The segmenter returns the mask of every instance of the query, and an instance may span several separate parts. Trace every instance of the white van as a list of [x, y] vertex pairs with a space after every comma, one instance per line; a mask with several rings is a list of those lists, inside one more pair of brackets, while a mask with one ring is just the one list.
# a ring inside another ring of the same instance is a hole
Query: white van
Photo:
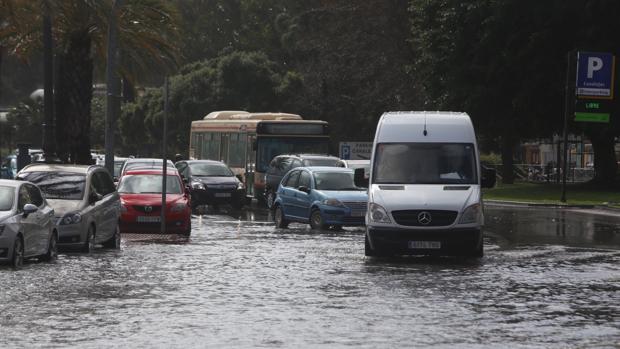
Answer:
[[476, 137], [470, 117], [466, 113], [443, 112], [389, 112], [382, 115], [378, 123], [372, 152], [365, 250], [366, 256], [402, 255], [421, 254], [462, 255], [482, 257], [483, 251], [482, 227], [484, 222], [481, 187], [495, 185], [495, 173], [492, 169], [482, 180]]

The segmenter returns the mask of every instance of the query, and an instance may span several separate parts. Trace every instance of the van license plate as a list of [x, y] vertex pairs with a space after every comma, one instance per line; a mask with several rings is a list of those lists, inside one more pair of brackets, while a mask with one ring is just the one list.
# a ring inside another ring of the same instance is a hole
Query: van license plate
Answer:
[[215, 193], [215, 197], [231, 197], [231, 193]]
[[409, 249], [440, 249], [441, 247], [441, 242], [439, 241], [409, 241]]

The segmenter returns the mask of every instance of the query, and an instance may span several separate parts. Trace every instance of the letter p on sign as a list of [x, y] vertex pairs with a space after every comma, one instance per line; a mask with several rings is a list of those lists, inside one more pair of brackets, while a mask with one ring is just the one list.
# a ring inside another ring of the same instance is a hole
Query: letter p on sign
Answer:
[[592, 80], [594, 72], [597, 71], [601, 70], [603, 66], [603, 61], [601, 58], [597, 57], [588, 57], [587, 72], [587, 78]]

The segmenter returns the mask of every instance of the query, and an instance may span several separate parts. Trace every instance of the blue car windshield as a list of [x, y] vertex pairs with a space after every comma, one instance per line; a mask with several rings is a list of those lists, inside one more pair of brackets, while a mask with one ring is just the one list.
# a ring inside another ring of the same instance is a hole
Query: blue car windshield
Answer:
[[15, 190], [13, 187], [4, 186], [0, 186], [0, 211], [9, 211], [12, 209], [14, 200]]
[[86, 178], [84, 174], [68, 172], [46, 171], [42, 171], [38, 172], [29, 172], [21, 173], [17, 179], [29, 181], [37, 185], [41, 190], [47, 199], [80, 200], [83, 198], [85, 186]]
[[315, 188], [318, 190], [331, 190], [335, 191], [350, 190], [362, 190], [354, 184], [354, 176], [352, 172], [316, 172], [314, 174]]

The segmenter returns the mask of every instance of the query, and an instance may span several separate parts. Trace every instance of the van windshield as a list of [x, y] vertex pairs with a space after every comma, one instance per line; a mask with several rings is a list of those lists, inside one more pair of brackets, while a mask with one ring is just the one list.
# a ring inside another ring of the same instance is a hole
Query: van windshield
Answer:
[[373, 178], [373, 184], [477, 184], [477, 170], [474, 145], [470, 143], [379, 143], [376, 148]]

